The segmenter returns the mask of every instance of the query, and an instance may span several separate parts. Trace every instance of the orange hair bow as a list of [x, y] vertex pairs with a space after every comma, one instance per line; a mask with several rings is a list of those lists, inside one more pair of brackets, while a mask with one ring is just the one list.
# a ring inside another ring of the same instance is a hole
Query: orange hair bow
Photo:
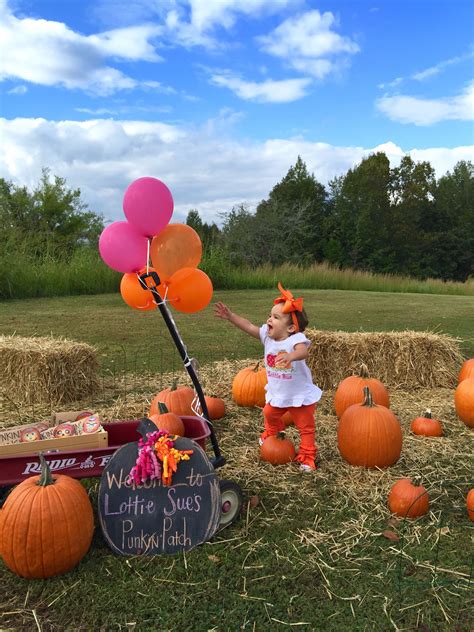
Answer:
[[299, 326], [295, 311], [302, 312], [303, 310], [303, 299], [302, 297], [295, 299], [290, 291], [284, 289], [279, 281], [278, 283], [278, 289], [282, 295], [274, 300], [274, 304], [284, 303], [282, 311], [285, 313], [290, 313], [293, 323], [295, 327], [296, 331], [299, 331]]

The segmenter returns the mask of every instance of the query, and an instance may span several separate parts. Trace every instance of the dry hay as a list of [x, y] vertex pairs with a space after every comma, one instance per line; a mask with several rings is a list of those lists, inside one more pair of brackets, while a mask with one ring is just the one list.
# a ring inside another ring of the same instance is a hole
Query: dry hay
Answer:
[[[387, 601], [384, 582], [396, 582], [399, 565], [403, 572], [408, 568], [409, 580], [423, 580], [422, 589], [430, 591], [429, 599], [441, 600], [440, 610], [448, 623], [453, 618], [458, 602], [448, 592], [456, 581], [455, 591], [467, 604], [469, 584], [468, 551], [457, 553], [457, 562], [443, 558], [443, 548], [449, 551], [469, 526], [465, 511], [465, 496], [472, 483], [472, 431], [456, 418], [453, 402], [453, 390], [448, 388], [390, 389], [391, 407], [401, 422], [404, 439], [402, 455], [397, 464], [385, 470], [371, 470], [350, 466], [341, 459], [337, 446], [337, 422], [332, 405], [334, 390], [324, 392], [316, 417], [317, 439], [319, 449], [319, 469], [311, 474], [301, 473], [295, 464], [275, 467], [259, 460], [258, 437], [264, 425], [260, 409], [239, 407], [231, 400], [231, 386], [234, 375], [242, 368], [254, 364], [255, 359], [210, 363], [199, 370], [199, 376], [206, 393], [224, 397], [227, 410], [225, 418], [213, 422], [219, 445], [228, 462], [219, 472], [220, 477], [238, 482], [245, 493], [244, 509], [240, 522], [216, 535], [207, 546], [245, 548], [243, 567], [234, 569], [250, 584], [258, 570], [258, 560], [268, 554], [270, 535], [275, 524], [284, 523], [287, 527], [287, 538], [271, 543], [271, 553], [277, 560], [290, 559], [296, 578], [305, 572], [323, 587], [334, 604], [350, 603], [355, 613], [362, 613], [366, 597], [358, 592], [357, 578], [362, 575], [367, 582], [368, 568], [374, 568], [372, 600], [380, 600], [380, 608], [388, 617], [397, 612], [398, 605]], [[76, 409], [93, 407], [107, 420], [135, 418], [146, 414], [152, 398], [161, 387], [176, 376], [181, 384], [191, 384], [185, 370], [171, 376], [127, 376], [127, 394], [123, 391], [124, 384], [116, 382], [113, 397], [99, 401], [83, 400], [74, 405]], [[417, 521], [405, 521], [392, 518], [386, 504], [389, 489], [397, 479], [408, 476], [420, 476], [431, 498], [430, 514]], [[438, 439], [413, 436], [409, 431], [410, 421], [428, 407], [442, 422], [446, 434]], [[348, 589], [341, 595], [335, 587], [343, 577]], [[287, 434], [298, 444], [298, 433], [291, 426]], [[420, 546], [427, 543], [431, 552], [420, 554]], [[207, 449], [210, 456], [212, 451], [209, 441]], [[0, 426], [8, 417], [0, 417]], [[28, 421], [24, 416], [17, 423]], [[438, 545], [441, 553], [436, 559]]]
[[22, 403], [28, 404], [46, 402], [53, 404], [68, 402], [93, 395], [99, 384], [98, 372], [99, 368], [96, 351], [93, 347], [87, 344], [62, 338], [46, 337], [22, 337], [13, 335], [11, 336], [0, 336], [0, 388], [5, 399], [11, 400], [17, 404]]
[[315, 382], [324, 389], [335, 388], [340, 381], [350, 375], [357, 373], [362, 362], [368, 367], [370, 376], [380, 379], [385, 385], [398, 388], [420, 386], [429, 388], [444, 387], [449, 388], [454, 386], [463, 358], [457, 339], [444, 334], [411, 331], [366, 333], [362, 332], [325, 331], [309, 329], [304, 332], [312, 342], [307, 360]]

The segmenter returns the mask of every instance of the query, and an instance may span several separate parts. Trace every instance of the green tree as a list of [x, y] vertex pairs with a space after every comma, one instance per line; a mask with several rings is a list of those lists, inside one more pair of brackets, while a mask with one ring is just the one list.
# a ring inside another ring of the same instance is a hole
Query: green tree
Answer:
[[433, 276], [440, 278], [464, 281], [470, 276], [474, 275], [474, 166], [472, 162], [460, 161], [455, 166], [452, 172], [448, 172], [438, 180], [435, 188], [433, 210], [431, 221], [430, 241], [427, 245], [426, 258], [429, 263]]
[[424, 277], [429, 276], [432, 272], [428, 265], [426, 254], [431, 240], [429, 235], [433, 222], [434, 214], [435, 173], [431, 165], [426, 161], [415, 163], [409, 155], [403, 157], [398, 168], [392, 169], [391, 186], [392, 214], [392, 239], [395, 256], [394, 261], [394, 272]]
[[315, 179], [314, 175], [309, 173], [305, 163], [299, 155], [296, 162], [289, 170], [285, 177], [273, 187], [268, 199], [261, 202], [258, 206], [256, 212], [256, 221], [262, 240], [267, 246], [272, 245], [271, 255], [266, 259], [276, 264], [282, 263], [282, 259], [299, 263], [323, 260], [324, 236], [323, 230], [325, 215], [326, 192], [324, 186]]
[[34, 255], [41, 255], [47, 252], [55, 256], [69, 256], [79, 247], [85, 245], [95, 245], [104, 226], [102, 217], [87, 210], [87, 205], [82, 202], [80, 189], [69, 189], [64, 178], [57, 176], [51, 178], [49, 169], [43, 169], [42, 176], [37, 187], [30, 193], [26, 187], [18, 187], [4, 179], [0, 179], [0, 219], [2, 234], [6, 241], [27, 244], [29, 252]]

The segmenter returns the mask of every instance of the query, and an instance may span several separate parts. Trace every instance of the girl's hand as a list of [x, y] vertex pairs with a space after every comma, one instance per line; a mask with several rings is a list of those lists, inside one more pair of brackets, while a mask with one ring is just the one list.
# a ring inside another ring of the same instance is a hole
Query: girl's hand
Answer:
[[289, 353], [285, 352], [282, 351], [277, 354], [275, 362], [275, 366], [278, 368], [284, 369], [291, 368], [291, 357]]
[[230, 320], [231, 315], [231, 311], [230, 310], [226, 305], [221, 302], [217, 302], [214, 306], [214, 315], [217, 317], [222, 318], [220, 319]]

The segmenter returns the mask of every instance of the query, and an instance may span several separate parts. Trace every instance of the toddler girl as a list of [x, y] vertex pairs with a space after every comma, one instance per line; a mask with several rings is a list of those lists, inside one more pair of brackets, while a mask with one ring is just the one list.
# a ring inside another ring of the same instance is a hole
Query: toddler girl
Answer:
[[263, 410], [265, 430], [260, 437], [260, 445], [268, 437], [284, 430], [285, 426], [282, 417], [286, 411], [290, 412], [292, 418], [300, 434], [300, 445], [296, 460], [301, 464], [299, 468], [307, 472], [316, 469], [315, 462], [316, 451], [314, 411], [322, 393], [321, 389], [313, 384], [310, 370], [305, 362], [310, 342], [303, 333], [308, 321], [301, 298], [296, 299], [278, 283], [278, 288], [281, 294], [275, 301], [266, 323], [259, 328], [246, 319], [232, 312], [225, 304], [218, 302], [215, 306], [215, 315], [231, 323], [253, 337], [260, 339], [264, 346], [265, 364], [268, 381], [266, 388], [266, 404]]

